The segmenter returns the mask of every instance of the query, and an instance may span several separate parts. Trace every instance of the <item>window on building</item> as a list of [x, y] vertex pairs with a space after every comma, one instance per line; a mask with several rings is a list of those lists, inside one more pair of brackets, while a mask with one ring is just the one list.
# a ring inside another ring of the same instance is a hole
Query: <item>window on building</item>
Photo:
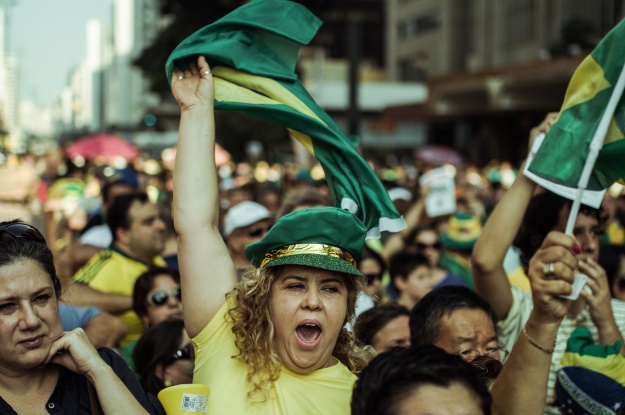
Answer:
[[434, 12], [429, 12], [419, 16], [399, 23], [398, 30], [400, 39], [406, 40], [414, 37], [418, 35], [438, 28], [439, 24], [439, 20], [438, 13]]
[[425, 52], [420, 52], [409, 58], [403, 59], [400, 63], [400, 77], [401, 81], [410, 82], [425, 82], [427, 78], [427, 74], [430, 62], [429, 55]]

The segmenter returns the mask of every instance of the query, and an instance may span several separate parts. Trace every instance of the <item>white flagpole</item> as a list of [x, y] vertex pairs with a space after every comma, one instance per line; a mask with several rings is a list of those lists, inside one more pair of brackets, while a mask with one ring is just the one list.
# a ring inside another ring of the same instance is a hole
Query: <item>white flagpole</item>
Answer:
[[625, 88], [625, 65], [624, 65], [618, 79], [596, 131], [590, 144], [587, 158], [578, 183], [578, 189], [570, 211], [566, 227], [565, 233], [569, 235], [573, 235], [573, 229], [578, 213], [583, 193], [586, 188], [600, 150], [603, 145], [605, 137], [617, 104], [621, 97]]

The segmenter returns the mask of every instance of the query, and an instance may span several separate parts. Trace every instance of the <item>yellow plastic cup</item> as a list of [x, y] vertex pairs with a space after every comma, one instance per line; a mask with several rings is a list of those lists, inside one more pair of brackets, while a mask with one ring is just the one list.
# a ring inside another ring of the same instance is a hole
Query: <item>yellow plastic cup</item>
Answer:
[[162, 389], [158, 394], [158, 398], [168, 415], [186, 415], [190, 414], [203, 415], [208, 415], [207, 406], [207, 401], [210, 394], [210, 388], [202, 384], [181, 384]]

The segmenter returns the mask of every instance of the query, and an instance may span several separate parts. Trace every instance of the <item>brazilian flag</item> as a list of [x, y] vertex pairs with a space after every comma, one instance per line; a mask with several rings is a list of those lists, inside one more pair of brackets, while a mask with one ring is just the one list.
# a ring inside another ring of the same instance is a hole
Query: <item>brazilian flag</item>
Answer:
[[322, 22], [302, 5], [287, 0], [254, 0], [240, 7], [224, 17], [189, 36], [172, 52], [166, 64], [167, 77], [170, 81], [174, 67], [184, 68], [189, 60], [195, 60], [198, 55], [204, 55], [211, 67], [215, 88], [215, 109], [220, 110], [240, 111], [252, 116], [284, 126], [322, 165], [336, 205], [356, 215], [367, 226], [369, 239], [379, 237], [381, 231], [397, 232], [405, 228], [405, 222], [398, 213], [380, 181], [341, 129], [315, 102], [303, 86], [294, 71], [300, 46], [311, 42]]
[[567, 342], [567, 347], [556, 374], [555, 394], [560, 405], [567, 413], [613, 415], [619, 414], [625, 406], [625, 357], [621, 353], [621, 340], [609, 345], [595, 344], [589, 329], [585, 327], [577, 327], [573, 332]]
[[[570, 82], [558, 117], [529, 167], [530, 172], [554, 183], [576, 188], [588, 154], [588, 149], [625, 63], [625, 21], [621, 21], [616, 27], [611, 30], [595, 49], [577, 68]], [[614, 181], [622, 181], [625, 177], [625, 101], [621, 95], [616, 108], [588, 184], [587, 189], [598, 190], [608, 188]]]

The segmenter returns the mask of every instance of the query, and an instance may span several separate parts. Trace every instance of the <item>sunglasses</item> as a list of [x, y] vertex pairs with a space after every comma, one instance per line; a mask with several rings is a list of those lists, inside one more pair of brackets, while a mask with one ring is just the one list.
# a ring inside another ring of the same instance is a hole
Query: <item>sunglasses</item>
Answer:
[[625, 290], [625, 277], [620, 277], [622, 278], [617, 279], [616, 283], [619, 290]]
[[370, 274], [362, 274], [365, 276], [367, 283], [367, 285], [371, 285], [377, 280], [381, 280], [382, 278], [382, 273], [374, 273]]
[[503, 367], [503, 364], [499, 361], [493, 358], [484, 355], [478, 357], [470, 362], [476, 370], [478, 374], [483, 380], [487, 381], [491, 381], [497, 378]]
[[433, 244], [427, 244], [419, 242], [415, 243], [415, 247], [416, 246], [418, 250], [424, 250], [428, 248], [432, 248], [436, 250], [440, 250], [442, 246], [440, 242], [437, 242]]
[[156, 307], [160, 307], [164, 305], [168, 302], [170, 295], [174, 297], [179, 301], [181, 301], [181, 291], [180, 286], [169, 291], [163, 289], [155, 290], [150, 292], [147, 297], [147, 301], [151, 306]]
[[39, 230], [35, 228], [30, 225], [22, 223], [10, 223], [12, 224], [0, 225], [0, 233], [7, 233], [12, 236], [16, 238], [22, 238], [36, 241], [45, 242], [45, 238]]
[[163, 363], [166, 365], [168, 365], [180, 359], [185, 360], [189, 360], [193, 358], [193, 351], [191, 343], [187, 343], [186, 345], [181, 348], [177, 350], [166, 358]]

